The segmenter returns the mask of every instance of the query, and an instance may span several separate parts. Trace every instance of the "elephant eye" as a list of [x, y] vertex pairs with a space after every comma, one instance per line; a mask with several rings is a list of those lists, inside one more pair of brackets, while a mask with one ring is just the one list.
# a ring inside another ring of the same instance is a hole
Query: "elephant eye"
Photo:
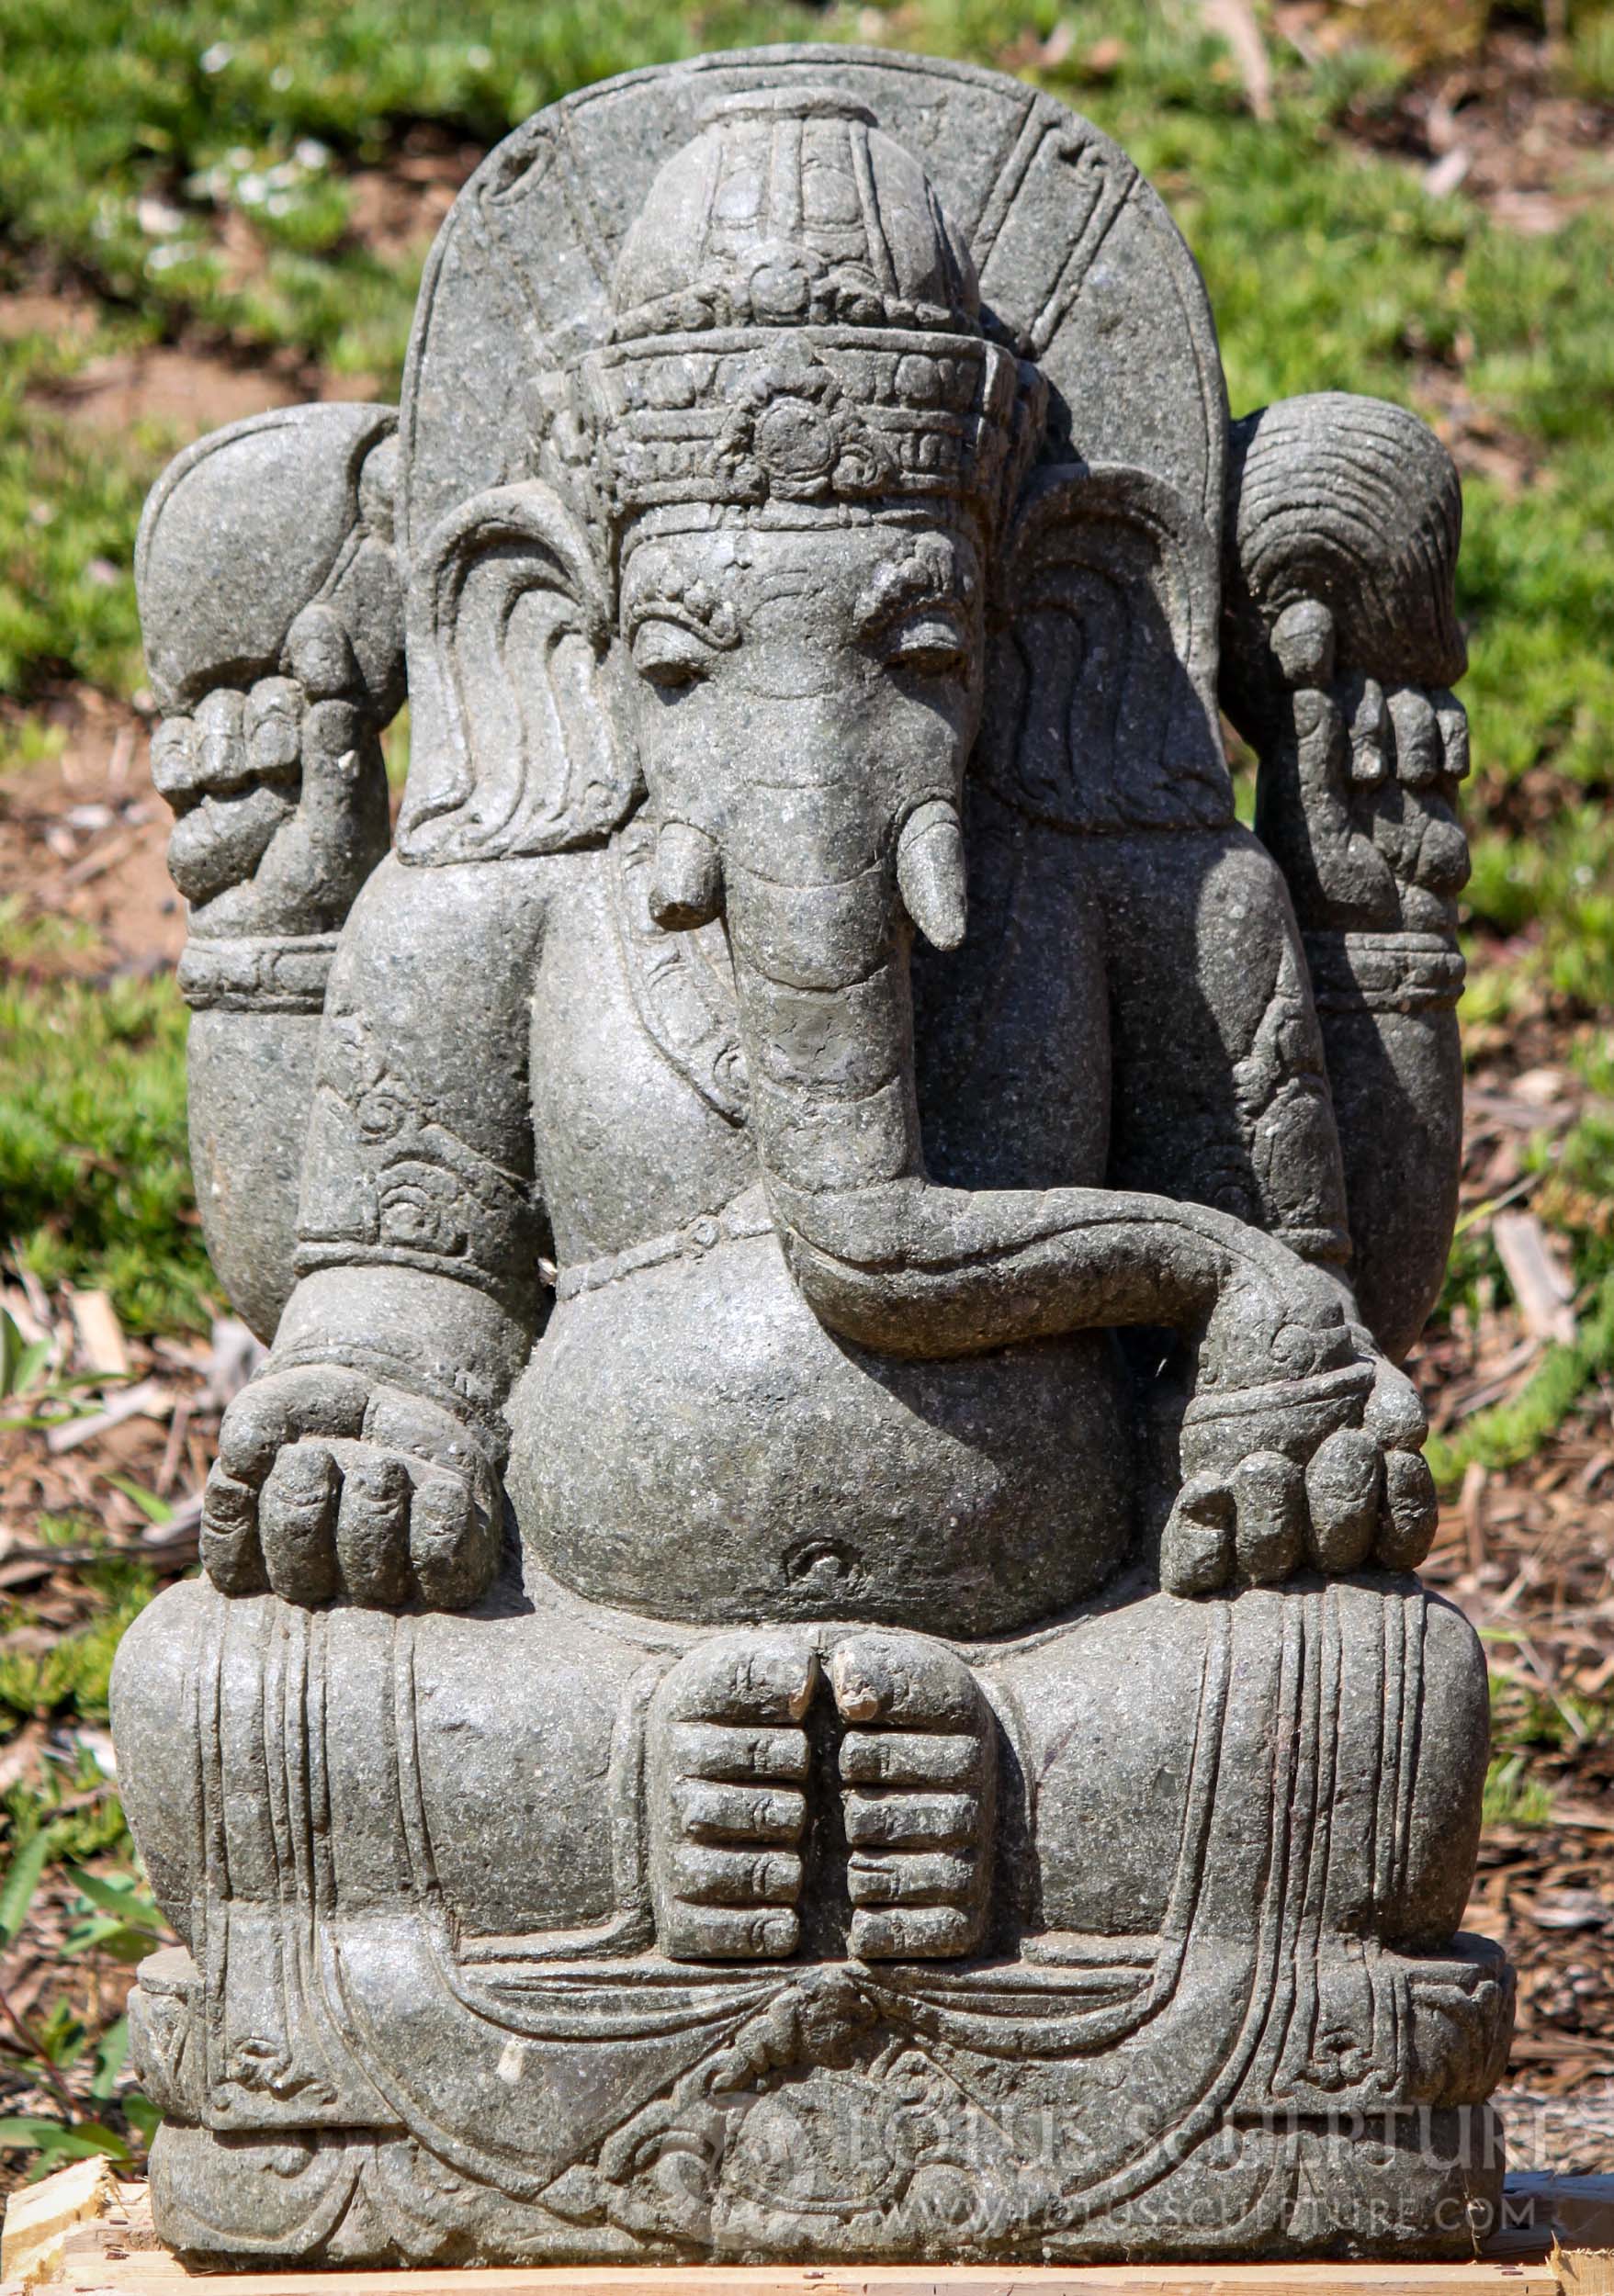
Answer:
[[966, 639], [958, 623], [947, 613], [931, 611], [904, 622], [887, 634], [883, 650], [888, 663], [928, 676], [948, 676], [961, 674], [967, 668], [968, 655]]
[[631, 650], [636, 670], [650, 683], [662, 692], [676, 692], [686, 689], [708, 674], [710, 650], [694, 634], [680, 625], [662, 620], [648, 620], [639, 625], [632, 640]]

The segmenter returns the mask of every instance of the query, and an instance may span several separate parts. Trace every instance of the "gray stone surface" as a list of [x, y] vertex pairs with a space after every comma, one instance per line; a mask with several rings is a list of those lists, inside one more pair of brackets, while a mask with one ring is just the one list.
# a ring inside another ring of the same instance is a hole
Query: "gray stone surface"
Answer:
[[[1413, 1577], [1435, 1521], [1420, 1403], [1399, 1365], [1438, 1288], [1450, 1233], [1460, 1108], [1453, 905], [1466, 860], [1449, 801], [1467, 761], [1451, 588], [1461, 506], [1444, 450], [1398, 410], [1324, 395], [1230, 423], [1203, 287], [1155, 195], [1094, 129], [1006, 77], [871, 51], [779, 49], [630, 75], [541, 113], [488, 158], [447, 219], [425, 277], [401, 411], [314, 407], [240, 427], [183, 456], [152, 498], [139, 568], [188, 944], [196, 1161], [215, 1263], [271, 1353], [227, 1415], [203, 1523], [204, 1579], [162, 1596], [126, 1637], [113, 1690], [123, 1791], [155, 1888], [186, 1943], [145, 1964], [133, 2011], [141, 2078], [167, 2113], [152, 2167], [164, 2238], [209, 2262], [1467, 2255], [1495, 2199], [1511, 1978], [1494, 1948], [1460, 1934], [1486, 1758], [1485, 1670], [1467, 1624]], [[405, 690], [412, 761], [390, 852], [376, 737]], [[1218, 706], [1260, 752], [1258, 837], [1235, 823]]]

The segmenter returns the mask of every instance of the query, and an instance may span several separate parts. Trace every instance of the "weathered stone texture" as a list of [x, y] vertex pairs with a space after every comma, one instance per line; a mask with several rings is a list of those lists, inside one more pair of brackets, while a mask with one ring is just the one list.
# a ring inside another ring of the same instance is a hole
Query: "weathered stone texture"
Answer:
[[[1230, 422], [1203, 287], [1156, 196], [1096, 129], [1006, 77], [872, 51], [780, 48], [628, 76], [540, 113], [488, 158], [446, 219], [424, 282], [401, 408], [280, 412], [191, 449], [153, 492], [139, 558], [176, 882], [191, 903], [192, 1123], [203, 1212], [220, 1275], [271, 1352], [226, 1417], [202, 1528], [205, 1579], [161, 1597], [125, 1638], [114, 1687], [122, 1781], [152, 1880], [185, 1943], [146, 1964], [133, 2009], [141, 2077], [168, 2116], [152, 2166], [162, 2236], [192, 2258], [404, 2261], [1467, 2254], [1500, 2189], [1491, 2090], [1507, 2054], [1511, 1981], [1492, 1947], [1460, 1934], [1487, 1752], [1484, 1668], [1471, 1630], [1413, 1577], [1435, 1522], [1421, 1405], [1399, 1365], [1439, 1286], [1456, 1188], [1462, 647], [1451, 604], [1461, 502], [1444, 450], [1400, 410], [1325, 394]], [[1258, 835], [1236, 823], [1219, 709], [1260, 753]], [[412, 768], [391, 839], [378, 736], [408, 688]]]

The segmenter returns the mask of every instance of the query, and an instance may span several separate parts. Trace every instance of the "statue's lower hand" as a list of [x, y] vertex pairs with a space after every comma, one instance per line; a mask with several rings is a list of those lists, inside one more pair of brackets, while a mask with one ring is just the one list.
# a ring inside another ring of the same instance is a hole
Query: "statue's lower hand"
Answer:
[[493, 1577], [501, 1545], [502, 1510], [496, 1472], [481, 1439], [445, 1408], [400, 1389], [376, 1384], [344, 1366], [314, 1365], [265, 1372], [235, 1397], [223, 1417], [219, 1457], [205, 1487], [201, 1557], [209, 1578], [227, 1594], [273, 1592], [306, 1606], [343, 1594], [367, 1606], [396, 1608], [418, 1597], [434, 1609], [461, 1609], [476, 1600]]
[[[1277, 1582], [1302, 1570], [1338, 1574], [1371, 1567], [1400, 1570], [1416, 1567], [1431, 1545], [1438, 1514], [1434, 1481], [1420, 1449], [1428, 1431], [1427, 1417], [1412, 1382], [1377, 1351], [1365, 1329], [1336, 1322], [1331, 1331], [1314, 1313], [1292, 1319], [1236, 1290], [1217, 1314], [1243, 1325], [1236, 1346], [1239, 1377], [1199, 1388], [1183, 1416], [1180, 1433], [1182, 1480], [1161, 1538], [1161, 1582], [1168, 1592], [1187, 1595]], [[1262, 1378], [1250, 1378], [1252, 1324], [1267, 1358]]]

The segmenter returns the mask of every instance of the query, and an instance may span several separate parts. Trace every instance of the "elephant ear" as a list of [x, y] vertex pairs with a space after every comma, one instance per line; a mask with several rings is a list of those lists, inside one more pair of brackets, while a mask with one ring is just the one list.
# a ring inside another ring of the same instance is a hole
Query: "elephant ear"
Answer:
[[535, 481], [490, 490], [449, 514], [431, 535], [415, 566], [409, 599], [408, 654], [412, 729], [409, 781], [396, 842], [402, 860], [436, 864], [559, 851], [604, 836], [625, 817], [638, 795], [637, 766], [614, 721], [606, 683], [614, 632], [609, 596], [581, 526], [549, 488]]
[[1222, 826], [1235, 816], [1215, 698], [1219, 579], [1216, 546], [1204, 523], [1170, 487], [1135, 468], [1080, 465], [1039, 471], [1017, 514], [1005, 552], [976, 771], [1009, 804], [1056, 827], [1081, 832]]

